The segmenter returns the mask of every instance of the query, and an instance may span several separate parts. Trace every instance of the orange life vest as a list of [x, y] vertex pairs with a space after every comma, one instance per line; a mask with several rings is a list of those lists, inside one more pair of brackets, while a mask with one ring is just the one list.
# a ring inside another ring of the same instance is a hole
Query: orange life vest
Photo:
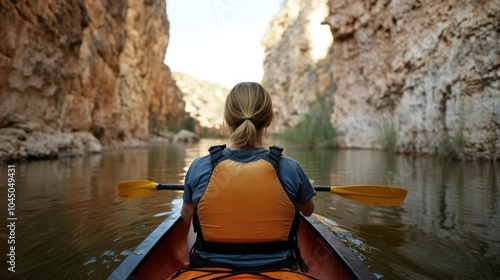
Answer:
[[[226, 145], [210, 147], [213, 170], [205, 191], [195, 208], [193, 222], [197, 236], [194, 248], [203, 252], [229, 254], [258, 254], [276, 252], [281, 250], [297, 250], [296, 235], [298, 228], [298, 209], [289, 197], [281, 183], [278, 175], [279, 161], [282, 151], [280, 147], [272, 146], [265, 157], [255, 161], [246, 163], [237, 162], [227, 158], [222, 152]], [[300, 260], [300, 255], [295, 257]], [[295, 251], [295, 255], [301, 254]]]

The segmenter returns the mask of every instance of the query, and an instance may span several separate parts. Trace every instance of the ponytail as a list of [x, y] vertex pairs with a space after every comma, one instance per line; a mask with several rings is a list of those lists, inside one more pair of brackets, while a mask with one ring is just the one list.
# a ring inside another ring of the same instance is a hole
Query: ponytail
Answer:
[[259, 132], [263, 129], [267, 121], [273, 118], [272, 103], [269, 93], [259, 84], [252, 82], [244, 82], [236, 85], [230, 92], [226, 100], [224, 114], [224, 118], [232, 132], [230, 137], [233, 143], [240, 147], [244, 147], [249, 145], [253, 145], [258, 139]]

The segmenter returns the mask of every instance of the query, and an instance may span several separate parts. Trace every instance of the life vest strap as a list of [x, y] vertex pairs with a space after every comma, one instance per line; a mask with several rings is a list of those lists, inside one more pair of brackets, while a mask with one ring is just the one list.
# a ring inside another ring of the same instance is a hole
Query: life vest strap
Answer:
[[224, 145], [219, 145], [211, 146], [209, 149], [210, 156], [211, 160], [212, 168], [215, 168], [216, 165], [222, 161], [226, 157], [223, 155], [223, 151], [226, 147], [225, 143]]
[[194, 252], [191, 252], [190, 255], [189, 268], [203, 268], [218, 267], [223, 268], [230, 269], [234, 271], [248, 271], [246, 272], [255, 271], [259, 271], [275, 269], [290, 269], [295, 271], [299, 269], [295, 258], [291, 256], [284, 260], [269, 263], [263, 266], [262, 265], [256, 266], [239, 266], [234, 264], [217, 262], [215, 261], [204, 259]]
[[205, 241], [195, 243], [195, 248], [202, 251], [209, 253], [230, 254], [265, 254], [277, 252], [291, 249], [291, 245], [289, 241], [276, 241], [268, 242], [246, 243], [220, 243]]
[[272, 164], [278, 175], [279, 165], [279, 158], [282, 156], [283, 148], [282, 148], [278, 146], [274, 145], [269, 148], [269, 151], [264, 158], [265, 159]]

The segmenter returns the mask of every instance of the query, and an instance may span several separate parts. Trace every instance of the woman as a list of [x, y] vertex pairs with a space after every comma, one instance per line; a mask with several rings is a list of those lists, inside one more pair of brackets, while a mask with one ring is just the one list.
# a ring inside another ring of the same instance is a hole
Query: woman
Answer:
[[210, 147], [210, 155], [196, 159], [190, 167], [186, 175], [182, 211], [182, 217], [186, 223], [193, 223], [197, 238], [190, 254], [190, 267], [221, 267], [247, 271], [285, 268], [306, 270], [301, 259], [296, 240], [296, 233], [298, 226], [298, 211], [309, 217], [314, 210], [313, 198], [315, 191], [305, 173], [295, 160], [281, 156], [281, 148], [274, 146], [268, 150], [264, 148], [262, 142], [265, 129], [270, 126], [273, 119], [273, 110], [270, 95], [260, 84], [251, 82], [238, 83], [230, 92], [225, 103], [224, 119], [231, 131], [231, 145], [226, 149], [225, 145]]

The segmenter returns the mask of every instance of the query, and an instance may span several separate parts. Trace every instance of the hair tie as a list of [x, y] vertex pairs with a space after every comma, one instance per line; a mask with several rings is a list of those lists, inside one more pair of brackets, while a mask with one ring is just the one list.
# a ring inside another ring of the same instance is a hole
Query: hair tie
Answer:
[[251, 120], [251, 118], [249, 117], [244, 117], [243, 119], [244, 121]]

